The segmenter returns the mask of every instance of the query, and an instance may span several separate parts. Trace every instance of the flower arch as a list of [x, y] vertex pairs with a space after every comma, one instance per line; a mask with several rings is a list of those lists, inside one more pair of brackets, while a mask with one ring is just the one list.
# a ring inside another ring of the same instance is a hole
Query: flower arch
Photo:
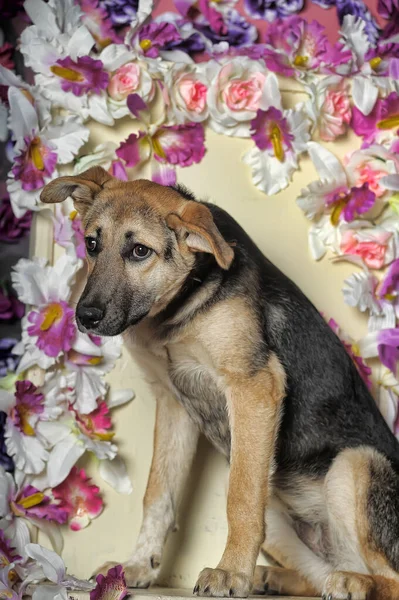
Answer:
[[[175, 0], [172, 12], [153, 6], [152, 0], [25, 0], [10, 11], [23, 11], [19, 50], [33, 77], [20, 77], [13, 66], [11, 44], [0, 39], [0, 131], [11, 164], [7, 181], [8, 196], [0, 206], [0, 239], [11, 242], [29, 229], [32, 214], [52, 220], [54, 241], [66, 251], [53, 265], [41, 258], [23, 259], [12, 269], [12, 287], [4, 288], [1, 307], [3, 318], [22, 317], [22, 339], [16, 344], [11, 340], [0, 340], [0, 494], [8, 499], [0, 509], [0, 570], [0, 588], [19, 596], [29, 583], [30, 571], [39, 565], [48, 579], [47, 562], [57, 560], [46, 550], [30, 542], [32, 526], [47, 533], [56, 551], [62, 550], [61, 524], [78, 531], [103, 511], [101, 491], [76, 464], [87, 451], [99, 458], [99, 476], [123, 494], [132, 490], [112, 429], [112, 410], [134, 398], [131, 390], [109, 390], [104, 378], [120, 355], [120, 342], [81, 334], [75, 326], [71, 290], [85, 254], [82, 226], [75, 210], [68, 201], [52, 213], [40, 203], [40, 190], [64, 168], [77, 174], [98, 163], [120, 179], [130, 179], [143, 164], [151, 165], [152, 180], [167, 185], [176, 184], [176, 168], [200, 163], [206, 152], [206, 128], [227, 136], [252, 139], [252, 146], [242, 158], [255, 186], [269, 196], [287, 188], [305, 153], [313, 162], [319, 178], [302, 190], [296, 202], [309, 221], [309, 250], [316, 261], [332, 253], [337, 261], [350, 261], [356, 270], [343, 284], [343, 301], [369, 315], [369, 332], [362, 340], [351, 340], [334, 321], [330, 321], [370, 388], [372, 372], [365, 359], [377, 357], [381, 363], [375, 387], [376, 399], [391, 428], [397, 433], [399, 384], [396, 375], [398, 357], [399, 225], [398, 215], [399, 169], [399, 6], [396, 0], [379, 0], [375, 14], [360, 0], [314, 0], [315, 4], [335, 12], [339, 31], [332, 37], [319, 22], [302, 17], [303, 0], [237, 3], [233, 0]], [[90, 138], [89, 119], [109, 127], [121, 118], [131, 119], [132, 131], [119, 145], [107, 141], [86, 152]], [[359, 148], [341, 161], [323, 144], [342, 138], [350, 129], [359, 137]], [[294, 79], [307, 99], [287, 108], [281, 94], [283, 78]], [[51, 579], [61, 591], [67, 585], [86, 585], [68, 577], [58, 561]], [[101, 598], [101, 586], [123, 586], [123, 574], [116, 568], [98, 586], [92, 598]], [[44, 370], [41, 382], [29, 380], [32, 367]]]

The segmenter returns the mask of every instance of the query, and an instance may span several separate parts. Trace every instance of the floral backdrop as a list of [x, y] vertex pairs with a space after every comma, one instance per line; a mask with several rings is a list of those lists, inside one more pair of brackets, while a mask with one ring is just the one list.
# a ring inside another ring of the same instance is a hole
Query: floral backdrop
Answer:
[[[122, 598], [127, 594], [122, 567], [116, 567], [92, 585], [67, 576], [63, 562], [55, 553], [36, 544], [37, 529], [45, 533], [57, 554], [62, 552], [62, 527], [79, 531], [102, 513], [101, 480], [123, 493], [131, 493], [131, 486], [112, 425], [112, 410], [134, 398], [132, 390], [109, 390], [104, 378], [121, 354], [121, 341], [82, 334], [76, 328], [72, 287], [83, 264], [85, 246], [81, 222], [70, 200], [51, 211], [40, 203], [41, 188], [66, 168], [76, 175], [97, 163], [124, 181], [132, 177], [143, 164], [151, 165], [152, 180], [168, 186], [176, 183], [176, 168], [200, 163], [206, 152], [206, 128], [222, 135], [252, 139], [252, 147], [242, 158], [254, 186], [271, 196], [288, 187], [305, 154], [312, 160], [319, 177], [305, 188], [295, 202], [309, 221], [309, 252], [316, 261], [328, 255], [353, 264], [354, 272], [343, 284], [343, 301], [369, 315], [369, 333], [361, 340], [351, 340], [333, 320], [329, 323], [342, 340], [394, 433], [399, 434], [397, 364], [399, 357], [399, 136], [399, 0], [381, 0], [371, 9], [359, 0], [271, 0], [164, 0], [158, 7], [150, 0], [32, 0], [21, 2], [0, 0], [1, 19], [18, 32], [16, 44], [8, 42], [10, 27], [0, 31], [0, 135], [9, 168], [0, 206], [0, 241], [13, 244], [29, 232], [33, 212], [37, 219], [52, 219], [54, 241], [66, 251], [53, 265], [38, 257], [20, 260], [0, 288], [0, 320], [4, 323], [21, 319], [22, 339], [0, 339], [0, 596], [16, 599], [29, 592], [32, 581], [51, 580], [53, 588], [39, 587], [33, 593], [34, 599], [67, 599], [66, 588], [91, 590], [91, 600]], [[87, 152], [90, 119], [110, 127], [121, 118], [130, 119], [132, 132], [120, 145], [107, 141]], [[357, 135], [358, 148], [341, 161], [323, 143], [338, 141], [350, 131]], [[290, 108], [284, 105], [280, 90], [285, 79], [295, 80], [305, 99]], [[95, 483], [77, 463], [88, 452], [99, 459]], [[337, 25], [329, 29], [309, 16], [309, 5], [316, 5]], [[43, 374], [39, 383], [31, 374], [39, 368]], [[376, 357], [374, 373], [366, 360]]]

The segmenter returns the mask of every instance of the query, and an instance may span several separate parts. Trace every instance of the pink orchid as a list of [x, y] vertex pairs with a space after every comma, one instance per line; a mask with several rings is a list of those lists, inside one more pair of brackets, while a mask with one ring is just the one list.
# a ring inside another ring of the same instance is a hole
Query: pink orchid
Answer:
[[349, 355], [352, 359], [359, 373], [363, 380], [366, 384], [370, 390], [372, 386], [371, 376], [372, 372], [371, 368], [367, 366], [360, 354], [359, 346], [344, 332], [341, 329], [334, 319], [330, 319], [328, 323], [331, 328], [336, 334], [340, 339], [345, 348]]
[[76, 335], [75, 314], [73, 309], [64, 301], [50, 303], [38, 311], [31, 311], [28, 315], [27, 320], [33, 324], [26, 329], [30, 336], [37, 336], [36, 346], [47, 355], [51, 357], [57, 357], [61, 351], [69, 351], [72, 347], [72, 342]]
[[103, 501], [100, 495], [100, 491], [98, 487], [90, 483], [90, 479], [86, 475], [84, 469], [80, 470], [74, 466], [65, 481], [53, 489], [53, 497], [60, 501], [60, 505], [68, 511], [68, 521], [70, 529], [74, 531], [78, 531], [83, 528], [87, 527], [92, 519], [96, 518], [103, 511]]
[[99, 574], [96, 579], [96, 588], [90, 592], [90, 600], [123, 600], [128, 594], [124, 573], [122, 565], [117, 565], [109, 570], [106, 576]]
[[108, 407], [105, 401], [97, 401], [98, 407], [89, 414], [82, 414], [77, 411], [71, 406], [70, 410], [74, 413], [77, 425], [83, 434], [95, 440], [107, 441], [111, 441], [115, 434], [109, 431], [112, 426], [112, 422], [110, 416]]

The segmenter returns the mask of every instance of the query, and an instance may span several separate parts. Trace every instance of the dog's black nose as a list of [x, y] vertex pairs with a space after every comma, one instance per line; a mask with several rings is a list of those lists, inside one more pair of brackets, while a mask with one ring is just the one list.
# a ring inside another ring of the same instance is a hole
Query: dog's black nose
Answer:
[[76, 315], [81, 324], [87, 329], [94, 327], [104, 318], [105, 310], [97, 306], [78, 306], [76, 311]]

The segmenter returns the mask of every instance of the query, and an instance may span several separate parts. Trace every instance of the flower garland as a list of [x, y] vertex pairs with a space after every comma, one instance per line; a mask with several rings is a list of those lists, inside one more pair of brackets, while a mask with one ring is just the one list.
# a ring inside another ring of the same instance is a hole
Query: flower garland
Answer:
[[[200, 163], [206, 151], [205, 127], [227, 136], [252, 139], [252, 148], [242, 157], [255, 186], [269, 196], [287, 188], [305, 153], [314, 163], [319, 179], [306, 186], [296, 203], [310, 221], [309, 248], [315, 261], [332, 251], [337, 261], [351, 261], [358, 270], [343, 283], [344, 302], [369, 314], [369, 334], [358, 342], [351, 339], [331, 320], [330, 325], [340, 337], [370, 389], [372, 371], [363, 359], [378, 357], [380, 364], [375, 397], [392, 431], [399, 433], [399, 384], [396, 375], [399, 352], [399, 158], [399, 1], [379, 0], [377, 17], [359, 0], [313, 0], [315, 4], [335, 12], [341, 29], [333, 42], [321, 24], [300, 17], [304, 0], [245, 0], [239, 11], [235, 0], [174, 0], [175, 12], [159, 12], [150, 0], [29, 0], [1, 10], [11, 18], [22, 10], [24, 25], [18, 45], [25, 64], [34, 74], [32, 81], [18, 76], [13, 65], [13, 48], [0, 34], [0, 139], [6, 143], [10, 164], [6, 196], [0, 206], [0, 240], [12, 244], [29, 230], [32, 213], [53, 220], [54, 241], [66, 251], [52, 266], [42, 258], [23, 259], [14, 267], [10, 280], [0, 286], [0, 320], [22, 319], [22, 340], [0, 340], [0, 492], [5, 501], [0, 507], [0, 589], [19, 599], [33, 579], [53, 581], [55, 593], [66, 599], [65, 585], [92, 589], [66, 576], [62, 561], [30, 540], [34, 527], [46, 533], [58, 553], [62, 548], [61, 524], [78, 531], [101, 513], [103, 506], [100, 490], [76, 464], [87, 451], [98, 457], [100, 476], [122, 493], [131, 493], [131, 485], [113, 438], [111, 411], [134, 397], [130, 390], [109, 390], [104, 378], [120, 355], [121, 341], [82, 334], [76, 328], [71, 290], [85, 254], [82, 225], [71, 201], [56, 207], [54, 213], [40, 204], [41, 189], [67, 164], [75, 174], [99, 164], [121, 179], [133, 177], [142, 164], [150, 164], [153, 180], [165, 185], [176, 184], [176, 168]], [[88, 154], [82, 152], [91, 135], [86, 123], [91, 119], [108, 126], [125, 117], [132, 119], [132, 133], [119, 145], [106, 141]], [[123, 598], [127, 593], [121, 568], [114, 568], [106, 578], [100, 576], [90, 598]], [[361, 147], [340, 161], [322, 143], [338, 140], [351, 129], [358, 136]], [[287, 109], [280, 93], [280, 77], [294, 78], [307, 100]], [[32, 367], [43, 369], [43, 380], [34, 382], [29, 378]], [[375, 273], [387, 267], [382, 278]]]

